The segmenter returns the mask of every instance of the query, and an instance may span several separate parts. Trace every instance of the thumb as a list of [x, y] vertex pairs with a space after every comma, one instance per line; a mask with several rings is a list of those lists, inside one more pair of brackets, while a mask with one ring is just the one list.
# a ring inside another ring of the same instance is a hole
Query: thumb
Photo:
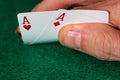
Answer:
[[96, 24], [75, 24], [67, 25], [62, 28], [59, 33], [59, 39], [61, 44], [70, 48], [84, 52], [90, 55], [100, 59], [103, 60], [120, 60], [120, 31], [113, 28], [108, 25], [104, 24], [100, 24], [94, 23]]

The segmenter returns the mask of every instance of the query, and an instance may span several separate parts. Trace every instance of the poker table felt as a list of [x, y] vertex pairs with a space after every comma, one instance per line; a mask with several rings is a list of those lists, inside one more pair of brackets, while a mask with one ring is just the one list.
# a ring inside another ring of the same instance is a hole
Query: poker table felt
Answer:
[[58, 43], [41, 44], [29, 46], [22, 43], [23, 42], [19, 40], [18, 35], [15, 34], [15, 28], [16, 30], [18, 24], [16, 15], [21, 12], [28, 12], [41, 0], [0, 0], [0, 80], [120, 80], [120, 62], [113, 62], [101, 61], [97, 59], [87, 55], [81, 52], [76, 51], [62, 46]]

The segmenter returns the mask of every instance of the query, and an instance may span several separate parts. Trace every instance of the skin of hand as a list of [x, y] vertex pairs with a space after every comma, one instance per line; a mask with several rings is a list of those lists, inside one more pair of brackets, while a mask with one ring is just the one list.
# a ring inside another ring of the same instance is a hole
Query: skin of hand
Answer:
[[[107, 24], [90, 23], [78, 24], [73, 24], [65, 25], [60, 31], [58, 37], [59, 35], [59, 40], [61, 44], [67, 47], [80, 51], [85, 52], [85, 53], [95, 57], [101, 60], [112, 61], [120, 61], [120, 25], [120, 14], [119, 16], [120, 10], [120, 1], [118, 0], [44, 0], [36, 6], [32, 11], [47, 11], [51, 10], [66, 9], [77, 9], [82, 10], [80, 9], [99, 10], [104, 10], [109, 11], [110, 15], [110, 24], [112, 24], [112, 26]], [[19, 33], [19, 27], [18, 30], [15, 32]]]

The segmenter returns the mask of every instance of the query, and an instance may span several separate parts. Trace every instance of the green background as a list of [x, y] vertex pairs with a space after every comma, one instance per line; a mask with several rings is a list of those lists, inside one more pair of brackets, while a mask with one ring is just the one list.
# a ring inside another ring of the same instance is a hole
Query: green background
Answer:
[[120, 62], [110, 62], [97, 60], [97, 59], [82, 53], [62, 46], [58, 43], [44, 44], [35, 45], [31, 46], [24, 45], [19, 39], [17, 35], [15, 33], [15, 28], [16, 30], [18, 24], [16, 15], [21, 12], [27, 12], [31, 10], [40, 0], [0, 0], [0, 80], [120, 80]]

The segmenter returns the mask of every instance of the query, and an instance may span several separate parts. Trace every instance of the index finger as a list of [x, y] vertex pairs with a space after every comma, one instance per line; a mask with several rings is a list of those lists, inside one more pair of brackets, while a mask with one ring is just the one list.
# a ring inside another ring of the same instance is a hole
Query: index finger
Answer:
[[66, 9], [70, 7], [77, 2], [74, 1], [72, 0], [45, 0], [41, 2], [36, 6], [34, 7], [32, 11], [46, 11], [53, 10], [62, 9]]

